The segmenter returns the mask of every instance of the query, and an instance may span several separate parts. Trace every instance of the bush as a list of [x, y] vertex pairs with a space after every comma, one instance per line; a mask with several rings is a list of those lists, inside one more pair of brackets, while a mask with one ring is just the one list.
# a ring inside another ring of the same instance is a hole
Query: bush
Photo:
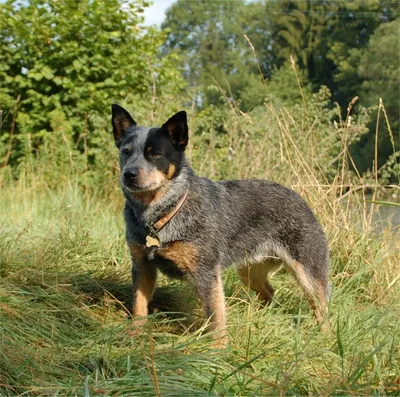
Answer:
[[[0, 32], [2, 60], [0, 67], [0, 77], [3, 83], [0, 89], [1, 106], [5, 111], [5, 122], [1, 139], [0, 162], [15, 164], [24, 154], [24, 134], [28, 134], [32, 149], [37, 149], [48, 139], [52, 129], [52, 121], [56, 111], [59, 118], [63, 118], [63, 133], [67, 139], [72, 139], [81, 152], [91, 147], [93, 157], [101, 142], [93, 121], [98, 116], [108, 115], [111, 103], [123, 101], [130, 93], [147, 98], [150, 103], [155, 94], [161, 96], [165, 93], [177, 96], [185, 84], [176, 66], [174, 56], [158, 57], [158, 50], [166, 35], [153, 28], [146, 29], [141, 27], [143, 7], [136, 3], [114, 0], [77, 2], [65, 0], [49, 2], [42, 0], [31, 0], [24, 2], [9, 0], [0, 5], [2, 23]], [[12, 143], [12, 153], [8, 149], [8, 142]]]

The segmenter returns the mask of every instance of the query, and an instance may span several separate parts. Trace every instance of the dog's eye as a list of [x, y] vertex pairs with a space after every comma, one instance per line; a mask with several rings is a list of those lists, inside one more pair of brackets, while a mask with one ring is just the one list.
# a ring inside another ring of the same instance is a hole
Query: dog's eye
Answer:
[[123, 148], [121, 151], [121, 153], [125, 155], [129, 155], [130, 154], [130, 150], [127, 148]]
[[157, 151], [153, 151], [149, 153], [149, 157], [155, 159], [160, 158], [162, 157], [162, 153]]

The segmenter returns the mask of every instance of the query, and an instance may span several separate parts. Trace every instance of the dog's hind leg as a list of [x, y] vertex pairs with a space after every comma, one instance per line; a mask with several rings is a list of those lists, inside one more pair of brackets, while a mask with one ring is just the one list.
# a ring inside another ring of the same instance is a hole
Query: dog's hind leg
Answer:
[[327, 275], [322, 272], [315, 275], [309, 274], [301, 263], [295, 260], [286, 261], [290, 269], [306, 294], [308, 300], [314, 312], [317, 321], [321, 326], [321, 331], [326, 332], [330, 330], [330, 325], [328, 317], [328, 308], [327, 301], [329, 293], [329, 287]]
[[251, 289], [256, 292], [261, 302], [265, 304], [269, 304], [271, 302], [274, 295], [274, 290], [272, 286], [268, 280], [268, 274], [272, 271], [278, 268], [281, 264], [281, 262], [274, 259], [270, 259], [262, 262], [243, 265], [237, 268], [238, 273], [239, 277], [242, 282], [246, 287]]

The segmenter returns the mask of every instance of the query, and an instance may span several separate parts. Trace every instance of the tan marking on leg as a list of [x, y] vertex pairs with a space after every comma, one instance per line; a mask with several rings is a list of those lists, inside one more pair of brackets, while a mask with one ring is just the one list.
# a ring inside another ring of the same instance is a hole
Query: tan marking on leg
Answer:
[[321, 327], [321, 331], [324, 333], [330, 332], [331, 328], [328, 313], [328, 308], [326, 300], [326, 288], [321, 285], [315, 288], [316, 292], [315, 295], [309, 298], [312, 307], [314, 311], [314, 314], [318, 323]]
[[314, 312], [317, 323], [321, 325], [321, 331], [325, 333], [330, 329], [330, 325], [328, 315], [328, 309], [326, 299], [326, 286], [321, 284], [318, 280], [314, 280], [308, 276], [304, 269], [302, 264], [294, 260], [287, 263], [294, 274], [297, 280], [305, 292], [308, 300]]
[[303, 265], [295, 260], [291, 260], [290, 263], [288, 260], [287, 264], [299, 283], [304, 290], [308, 295], [314, 295], [315, 291], [310, 279], [304, 270]]
[[265, 295], [263, 299], [264, 303], [268, 305], [269, 304], [271, 303], [275, 292], [274, 289], [268, 279], [265, 282]]
[[[154, 291], [156, 282], [157, 272], [154, 267], [150, 267], [143, 266], [138, 274], [138, 279], [134, 280], [134, 282], [136, 285], [136, 295], [132, 309], [132, 316], [134, 317], [138, 316], [143, 317], [147, 316], [148, 312], [148, 305], [152, 298]], [[141, 319], [134, 319], [135, 325], [143, 325], [148, 320], [145, 318]]]
[[215, 340], [214, 346], [218, 348], [225, 348], [228, 342], [228, 339], [226, 327], [226, 316], [225, 299], [221, 274], [219, 273], [215, 284], [212, 289], [211, 296], [209, 297], [211, 305], [212, 315], [211, 322], [212, 320], [211, 328], [214, 332], [213, 337]]
[[269, 273], [274, 270], [278, 268], [281, 264], [280, 260], [271, 259], [269, 260], [264, 260], [263, 262], [247, 264], [241, 266], [237, 269], [239, 277], [243, 283], [246, 287], [251, 289], [256, 292], [260, 300], [265, 304], [270, 303], [272, 299], [274, 294], [274, 290], [272, 286], [269, 282], [267, 278]]
[[196, 270], [198, 252], [196, 247], [193, 243], [189, 243], [181, 241], [174, 241], [167, 247], [163, 249], [158, 250], [157, 255], [169, 260], [175, 263], [179, 270], [186, 272], [192, 273]]

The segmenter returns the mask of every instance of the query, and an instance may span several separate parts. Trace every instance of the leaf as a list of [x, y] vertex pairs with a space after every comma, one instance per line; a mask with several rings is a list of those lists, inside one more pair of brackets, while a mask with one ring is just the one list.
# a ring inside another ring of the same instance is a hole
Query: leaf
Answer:
[[75, 59], [72, 64], [74, 64], [72, 65], [76, 68], [74, 69], [80, 70], [82, 67], [82, 65], [80, 61], [76, 59]]
[[41, 81], [43, 78], [43, 74], [42, 74], [38, 72], [30, 72], [29, 74], [28, 72], [28, 77], [29, 77], [37, 81]]
[[46, 66], [44, 66], [41, 70], [41, 74], [48, 80], [52, 80], [54, 76], [53, 72], [50, 67]]
[[55, 76], [53, 80], [55, 84], [60, 85], [61, 85], [63, 81], [62, 77], [58, 76]]

